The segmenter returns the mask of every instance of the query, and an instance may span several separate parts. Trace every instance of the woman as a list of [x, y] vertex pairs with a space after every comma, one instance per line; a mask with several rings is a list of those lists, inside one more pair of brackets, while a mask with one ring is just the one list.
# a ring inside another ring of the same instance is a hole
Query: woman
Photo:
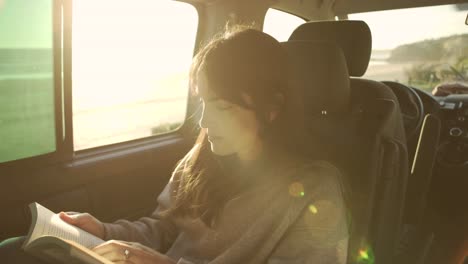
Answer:
[[196, 56], [191, 67], [190, 81], [192, 92], [200, 97], [203, 110], [200, 122], [201, 131], [195, 145], [179, 163], [170, 181], [158, 198], [158, 207], [152, 215], [133, 222], [122, 220], [111, 223], [103, 223], [88, 214], [60, 214], [62, 219], [106, 240], [113, 239], [93, 249], [97, 253], [116, 263], [329, 263], [345, 263], [347, 244], [347, 231], [343, 198], [337, 171], [325, 163], [307, 163], [292, 151], [292, 139], [285, 136], [281, 128], [286, 122], [283, 109], [288, 106], [283, 91], [287, 84], [287, 60], [286, 53], [278, 42], [267, 34], [253, 29], [237, 28], [228, 31], [205, 46]]

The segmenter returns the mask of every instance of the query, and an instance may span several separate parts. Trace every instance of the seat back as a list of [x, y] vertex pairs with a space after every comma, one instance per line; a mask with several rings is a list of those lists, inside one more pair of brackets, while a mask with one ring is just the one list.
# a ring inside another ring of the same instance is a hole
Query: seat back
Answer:
[[[351, 207], [353, 223], [351, 231], [348, 259], [349, 263], [366, 262], [365, 258], [374, 258], [375, 263], [391, 263], [401, 233], [408, 171], [408, 160], [403, 122], [397, 99], [391, 89], [379, 82], [358, 78], [350, 78], [350, 87], [349, 106], [345, 113], [327, 116], [318, 121], [308, 123], [315, 129], [309, 129], [311, 139], [316, 141], [309, 151], [316, 158], [324, 158], [336, 164], [345, 174], [351, 190]], [[324, 40], [332, 42], [342, 48], [350, 76], [360, 76], [364, 74], [369, 61], [371, 44], [370, 30], [363, 21], [321, 21], [303, 24], [294, 31], [289, 41], [311, 41]]]

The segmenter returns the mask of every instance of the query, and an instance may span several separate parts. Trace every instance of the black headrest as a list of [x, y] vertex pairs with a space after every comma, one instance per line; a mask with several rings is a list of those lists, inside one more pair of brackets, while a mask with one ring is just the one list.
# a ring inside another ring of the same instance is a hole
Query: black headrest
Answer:
[[303, 24], [296, 28], [288, 40], [293, 41], [299, 40], [314, 41], [328, 41], [336, 43], [341, 47], [345, 55], [348, 67], [349, 74], [352, 76], [362, 76], [366, 71], [369, 63], [372, 46], [371, 33], [367, 24], [362, 21], [343, 20], [341, 21], [316, 21]]
[[289, 90], [287, 96], [291, 97], [290, 102], [297, 105], [292, 107], [304, 107], [301, 112], [309, 118], [327, 114], [342, 113], [348, 111], [350, 100], [350, 94], [349, 77], [345, 58], [341, 49], [334, 43], [322, 41], [290, 41], [282, 43], [287, 51], [289, 64]]

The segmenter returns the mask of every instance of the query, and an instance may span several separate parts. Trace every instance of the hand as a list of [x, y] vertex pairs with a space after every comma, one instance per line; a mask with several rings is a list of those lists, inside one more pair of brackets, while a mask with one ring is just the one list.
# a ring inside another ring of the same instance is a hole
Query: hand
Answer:
[[[158, 264], [175, 264], [176, 262], [171, 259], [167, 256], [156, 251], [150, 248], [135, 242], [128, 242], [115, 240], [111, 240], [99, 245], [92, 249], [94, 252], [115, 263], [134, 264], [143, 264], [147, 263]], [[126, 256], [125, 251], [127, 250], [128, 254]]]
[[103, 223], [88, 213], [66, 212], [68, 213], [62, 212], [58, 214], [60, 218], [67, 223], [78, 227], [104, 240], [104, 227]]
[[432, 94], [435, 96], [446, 96], [452, 94], [468, 94], [468, 86], [461, 83], [444, 83], [438, 85], [433, 89]]

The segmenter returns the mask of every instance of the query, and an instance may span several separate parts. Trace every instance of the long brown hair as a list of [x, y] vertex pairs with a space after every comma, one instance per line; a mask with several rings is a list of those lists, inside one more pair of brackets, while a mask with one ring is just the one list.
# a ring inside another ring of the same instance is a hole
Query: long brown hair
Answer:
[[[190, 70], [190, 88], [193, 95], [198, 95], [198, 81], [199, 73], [203, 71], [214, 93], [220, 98], [243, 107], [253, 110], [262, 128], [261, 135], [270, 152], [280, 152], [284, 154], [288, 151], [286, 137], [283, 136], [284, 130], [280, 129], [282, 122], [282, 109], [285, 105], [284, 91], [287, 85], [287, 56], [286, 52], [279, 42], [272, 37], [260, 31], [244, 26], [232, 26], [201, 49], [195, 57]], [[212, 153], [206, 135], [205, 128], [201, 130], [193, 148], [183, 161], [185, 165], [182, 178], [172, 207], [168, 209], [168, 214], [181, 215], [188, 215], [192, 217], [200, 217], [209, 225], [213, 224], [227, 201], [246, 187], [246, 179], [235, 177], [230, 177], [232, 173], [223, 160]], [[252, 98], [253, 106], [248, 106], [241, 96], [243, 92]], [[268, 114], [273, 109], [280, 113], [272, 123], [268, 118]]]

